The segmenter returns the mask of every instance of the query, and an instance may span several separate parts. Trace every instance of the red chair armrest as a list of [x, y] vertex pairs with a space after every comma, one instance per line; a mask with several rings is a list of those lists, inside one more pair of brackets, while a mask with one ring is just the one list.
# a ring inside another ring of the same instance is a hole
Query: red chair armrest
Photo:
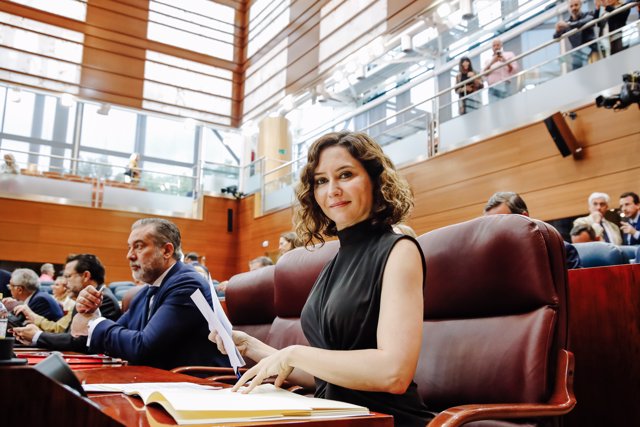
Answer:
[[492, 419], [506, 419], [564, 415], [572, 410], [576, 403], [575, 396], [573, 392], [574, 360], [573, 354], [566, 350], [561, 350], [558, 359], [554, 391], [548, 403], [532, 404], [527, 403], [509, 404], [472, 404], [453, 407], [442, 412], [427, 425], [431, 427], [448, 427], [459, 426], [472, 421]]

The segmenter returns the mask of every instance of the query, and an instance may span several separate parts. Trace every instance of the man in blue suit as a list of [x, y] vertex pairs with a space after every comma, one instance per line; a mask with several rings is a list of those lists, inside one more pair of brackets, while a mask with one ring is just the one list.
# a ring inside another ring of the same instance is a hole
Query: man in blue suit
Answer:
[[127, 312], [116, 322], [100, 317], [98, 307], [101, 300], [101, 293], [91, 286], [82, 290], [76, 302], [76, 310], [85, 316], [75, 316], [72, 325], [72, 334], [87, 334], [90, 353], [105, 353], [128, 360], [130, 364], [144, 365], [167, 369], [188, 365], [229, 366], [228, 358], [219, 352], [215, 344], [208, 340], [209, 329], [206, 321], [190, 298], [191, 294], [199, 289], [212, 305], [210, 286], [199, 273], [181, 262], [181, 239], [179, 230], [172, 222], [157, 218], [147, 218], [134, 222], [129, 238], [127, 255], [134, 278], [148, 284], [133, 299]]
[[635, 192], [625, 192], [620, 197], [620, 212], [625, 215], [621, 221], [620, 228], [623, 234], [623, 245], [640, 245], [640, 197]]
[[12, 309], [18, 304], [23, 303], [27, 304], [30, 309], [37, 314], [44, 317], [49, 320], [56, 321], [64, 315], [62, 308], [52, 296], [45, 292], [40, 290], [38, 277], [36, 273], [29, 269], [17, 269], [12, 272], [9, 287], [13, 298], [4, 298], [3, 303]]

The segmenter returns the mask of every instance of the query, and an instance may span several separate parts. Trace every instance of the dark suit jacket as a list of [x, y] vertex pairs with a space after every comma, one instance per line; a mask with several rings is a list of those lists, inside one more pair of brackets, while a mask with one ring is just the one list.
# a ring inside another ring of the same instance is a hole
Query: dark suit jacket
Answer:
[[29, 308], [34, 312], [50, 320], [55, 321], [59, 320], [64, 314], [61, 306], [52, 296], [45, 292], [38, 289], [31, 297], [28, 304]]
[[564, 243], [566, 255], [566, 265], [567, 269], [573, 269], [582, 268], [581, 260], [575, 246], [565, 241]]
[[[89, 350], [86, 345], [87, 340], [86, 336], [73, 337], [70, 332], [71, 326], [71, 322], [64, 333], [57, 333], [43, 332], [37, 339], [36, 346], [54, 350], [65, 351], [72, 351], [85, 353]], [[111, 290], [103, 284], [100, 288], [103, 293], [103, 299], [99, 309], [102, 316], [115, 321], [121, 316], [121, 311], [117, 299]], [[72, 315], [73, 317], [78, 312], [74, 309]]]
[[91, 338], [89, 352], [94, 353], [105, 353], [128, 360], [130, 364], [143, 365], [166, 369], [189, 365], [229, 366], [228, 359], [218, 351], [216, 345], [208, 340], [209, 329], [206, 321], [189, 296], [198, 288], [212, 305], [210, 287], [200, 274], [178, 261], [168, 272], [155, 296], [147, 318], [147, 297], [150, 287], [141, 290], [132, 300], [128, 310], [118, 321], [104, 320], [95, 326]]

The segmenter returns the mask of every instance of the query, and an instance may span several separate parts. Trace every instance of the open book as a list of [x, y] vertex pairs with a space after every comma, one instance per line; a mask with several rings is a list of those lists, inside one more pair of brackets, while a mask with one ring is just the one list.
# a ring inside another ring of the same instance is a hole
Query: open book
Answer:
[[189, 383], [138, 383], [136, 384], [94, 384], [84, 386], [87, 392], [101, 391], [106, 392], [120, 391], [130, 395], [138, 395], [146, 405], [159, 404], [173, 417], [177, 424], [192, 424], [260, 421], [279, 419], [306, 418], [326, 418], [370, 415], [367, 408], [347, 403], [325, 399], [308, 397], [296, 394], [269, 384], [262, 384], [248, 394], [230, 392], [230, 388], [220, 389]]

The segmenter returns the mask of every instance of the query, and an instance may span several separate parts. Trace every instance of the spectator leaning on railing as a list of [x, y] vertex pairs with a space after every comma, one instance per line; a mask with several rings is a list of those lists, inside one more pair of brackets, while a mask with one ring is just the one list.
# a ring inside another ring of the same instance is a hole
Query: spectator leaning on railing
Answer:
[[[590, 26], [573, 34], [568, 37], [570, 44], [573, 49], [583, 46], [583, 48], [572, 53], [572, 69], [574, 70], [586, 65], [587, 61], [592, 61], [597, 59], [598, 51], [596, 43], [589, 43], [595, 41], [595, 33], [594, 26]], [[561, 20], [556, 23], [554, 38], [559, 38], [563, 34], [572, 30], [581, 28], [594, 19], [593, 12], [582, 12], [581, 8], [582, 4], [582, 0], [569, 0], [569, 7], [570, 15], [567, 21]]]

